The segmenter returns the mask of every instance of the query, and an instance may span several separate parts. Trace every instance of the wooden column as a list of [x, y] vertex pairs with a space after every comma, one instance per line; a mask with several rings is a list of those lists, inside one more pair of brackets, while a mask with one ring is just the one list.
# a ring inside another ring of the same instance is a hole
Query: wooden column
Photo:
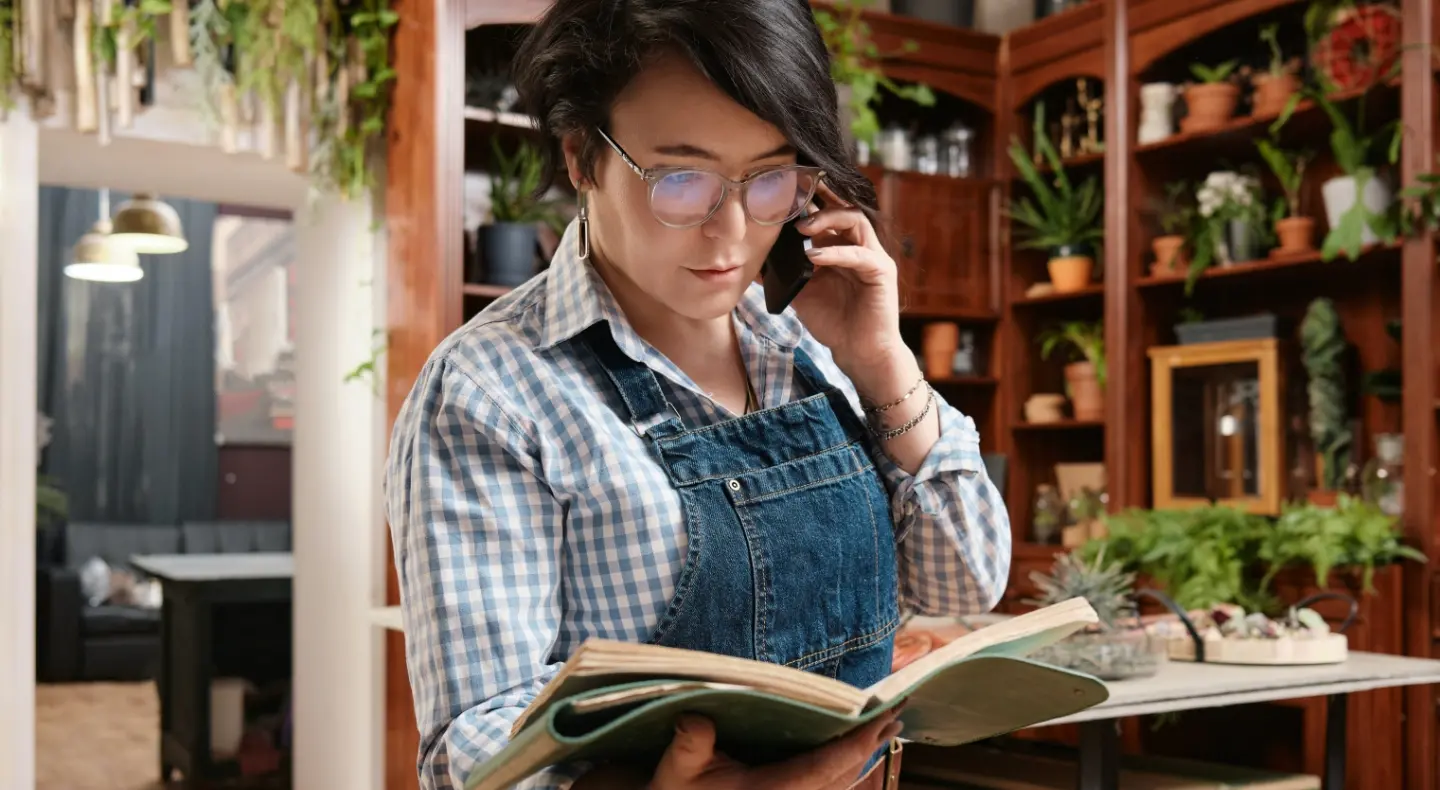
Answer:
[[[386, 399], [391, 424], [432, 350], [461, 323], [464, 122], [463, 118], [465, 3], [461, 0], [397, 0], [395, 7], [400, 16], [393, 47], [396, 81], [388, 136], [384, 206], [388, 240], [387, 263], [387, 310]], [[386, 790], [418, 787], [416, 764], [418, 740], [407, 673], [403, 634], [391, 631], [387, 636], [385, 655]], [[399, 604], [398, 582], [393, 571], [393, 547], [387, 573], [386, 600], [389, 605]]]
[[1105, 97], [1104, 228], [1105, 340], [1107, 356], [1105, 459], [1110, 510], [1148, 506], [1146, 491], [1148, 433], [1146, 425], [1149, 384], [1146, 377], [1147, 364], [1141, 322], [1140, 295], [1134, 284], [1139, 271], [1132, 263], [1135, 232], [1130, 198], [1134, 166], [1130, 158], [1135, 126], [1133, 107], [1128, 9], [1128, 0], [1107, 0], [1105, 23]]
[[[1435, 601], [1439, 579], [1435, 567], [1440, 558], [1436, 508], [1437, 420], [1436, 365], [1440, 325], [1437, 321], [1436, 234], [1428, 232], [1406, 241], [1402, 254], [1402, 367], [1404, 379], [1402, 408], [1405, 448], [1404, 528], [1407, 538], [1430, 557], [1430, 564], [1405, 563], [1405, 653], [1428, 658], [1434, 651]], [[1404, 186], [1415, 184], [1417, 175], [1435, 171], [1437, 150], [1436, 25], [1435, 0], [1402, 0], [1405, 51], [1401, 113], [1404, 132], [1401, 167]], [[1405, 694], [1406, 787], [1434, 790], [1437, 781], [1436, 712], [1440, 699], [1434, 686], [1410, 687]]]

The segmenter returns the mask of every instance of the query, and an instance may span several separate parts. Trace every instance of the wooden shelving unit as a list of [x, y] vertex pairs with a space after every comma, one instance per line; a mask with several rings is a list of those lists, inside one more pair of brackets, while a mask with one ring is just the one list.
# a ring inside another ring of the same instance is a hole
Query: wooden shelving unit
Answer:
[[[893, 79], [926, 81], [977, 125], [978, 178], [959, 180], [867, 168], [897, 234], [892, 253], [904, 274], [903, 326], [916, 342], [927, 321], [954, 321], [976, 336], [979, 375], [936, 380], [937, 389], [978, 420], [985, 449], [1009, 456], [1008, 501], [1014, 540], [1007, 606], [1030, 594], [1029, 572], [1047, 568], [1060, 547], [1027, 541], [1035, 485], [1053, 481], [1056, 462], [1105, 462], [1111, 510], [1150, 506], [1150, 384], [1146, 348], [1169, 343], [1181, 309], [1194, 308], [1215, 319], [1268, 308], [1293, 321], [1315, 295], [1334, 298], [1362, 369], [1398, 363], [1405, 372], [1404, 401], [1397, 407], [1358, 397], [1362, 452], [1377, 430], [1399, 430], [1406, 435], [1404, 524], [1410, 541], [1431, 556], [1429, 566], [1407, 565], [1365, 601], [1353, 648], [1432, 656], [1440, 642], [1440, 618], [1431, 601], [1440, 584], [1440, 522], [1437, 518], [1440, 414], [1437, 249], [1434, 233], [1366, 251], [1355, 261], [1322, 262], [1318, 255], [1263, 261], [1205, 272], [1188, 298], [1181, 279], [1149, 277], [1150, 241], [1158, 232], [1147, 206], [1169, 179], [1201, 177], [1221, 161], [1259, 163], [1253, 140], [1267, 133], [1273, 117], [1238, 116], [1213, 133], [1183, 133], [1143, 146], [1136, 145], [1140, 85], [1154, 81], [1181, 82], [1189, 61], [1213, 63], [1235, 55], [1257, 64], [1265, 55], [1254, 34], [1261, 21], [1296, 24], [1306, 5], [1295, 0], [1096, 0], [998, 39], [885, 14], [866, 14], [882, 49], [897, 52], [903, 39], [917, 40], [920, 50], [885, 59]], [[394, 413], [431, 350], [465, 318], [505, 290], [464, 283], [460, 179], [489, 135], [530, 135], [530, 119], [463, 105], [466, 26], [530, 24], [544, 8], [545, 0], [402, 0], [395, 52], [397, 133], [391, 135], [385, 206], [389, 223], [391, 345], [386, 393]], [[1069, 157], [1066, 172], [1103, 178], [1105, 241], [1094, 284], [1077, 293], [1025, 297], [1026, 288], [1048, 279], [1043, 254], [1017, 248], [1002, 206], [1020, 188], [1004, 150], [1012, 135], [1028, 140], [1033, 104], [1082, 78], [1104, 96], [1103, 153]], [[1351, 701], [1349, 788], [1437, 790], [1435, 691], [1422, 688], [1361, 694]], [[1440, 40], [1440, 14], [1429, 0], [1395, 0], [1410, 46], [1402, 80], [1338, 99], [1365, 103], [1369, 118], [1401, 117], [1407, 134], [1397, 176], [1401, 186], [1434, 169], [1440, 145], [1440, 83], [1428, 50]], [[1025, 424], [1021, 405], [1034, 392], [1062, 392], [1061, 359], [1041, 360], [1035, 335], [1056, 320], [1103, 321], [1109, 360], [1104, 421]], [[403, 637], [392, 634], [387, 641], [387, 788], [414, 788], [415, 735], [405, 670]], [[1323, 716], [1301, 702], [1283, 727], [1250, 726], [1240, 712], [1210, 735], [1264, 742], [1287, 729], [1305, 733], [1274, 749], [1295, 755], [1304, 770], [1323, 735]], [[1287, 144], [1327, 150], [1326, 117], [1317, 108], [1301, 105], [1282, 133]], [[1312, 168], [1306, 212], [1320, 218], [1316, 242], [1326, 233], [1317, 184], [1335, 171], [1325, 156]], [[1124, 724], [1126, 749], [1147, 748], [1149, 725]], [[1405, 335], [1398, 349], [1384, 332], [1384, 321], [1401, 317]], [[1190, 741], [1195, 750], [1212, 743], [1204, 733]], [[392, 576], [387, 602], [399, 602]]]

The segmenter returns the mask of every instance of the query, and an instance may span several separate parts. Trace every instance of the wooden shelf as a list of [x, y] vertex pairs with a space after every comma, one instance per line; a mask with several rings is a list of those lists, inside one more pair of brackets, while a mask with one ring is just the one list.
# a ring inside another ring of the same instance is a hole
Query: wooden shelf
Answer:
[[967, 376], [957, 375], [931, 380], [930, 383], [934, 386], [971, 387], [989, 387], [998, 385], [998, 378], [991, 376]]
[[1068, 549], [1060, 544], [1044, 544], [1028, 541], [1012, 542], [1012, 557], [1019, 559], [1040, 560], [1052, 559], [1054, 555], [1068, 553]]
[[962, 323], [994, 323], [999, 321], [1000, 317], [996, 312], [982, 309], [959, 307], [955, 308], [936, 307], [932, 308], [903, 308], [900, 315], [902, 320], [950, 320]]
[[[1173, 152], [1191, 147], [1198, 147], [1218, 139], [1229, 137], [1243, 138], [1253, 136], [1257, 132], [1264, 136], [1268, 133], [1268, 127], [1279, 118], [1278, 113], [1260, 116], [1250, 115], [1232, 118], [1227, 124], [1216, 129], [1194, 132], [1180, 132], [1160, 140], [1135, 146], [1137, 157], [1160, 151]], [[1398, 81], [1372, 87], [1368, 90], [1358, 89], [1337, 93], [1331, 96], [1331, 103], [1338, 103], [1358, 98], [1369, 92], [1394, 99], [1398, 97]], [[1306, 123], [1310, 116], [1323, 116], [1323, 111], [1311, 101], [1300, 101], [1288, 123]]]
[[514, 289], [510, 286], [476, 283], [465, 283], [462, 288], [462, 293], [466, 296], [470, 296], [486, 298], [497, 298], [506, 294]]
[[1066, 302], [1094, 298], [1103, 296], [1105, 288], [1103, 284], [1097, 283], [1078, 291], [1062, 292], [1053, 292], [1039, 296], [1021, 296], [1011, 301], [1012, 306], [1017, 307], [1050, 303]]
[[1103, 429], [1105, 422], [1100, 420], [1078, 420], [1069, 419], [1056, 422], [1040, 423], [1019, 422], [1012, 425], [1012, 430], [1019, 432], [1040, 432], [1091, 429]]
[[[1105, 157], [1105, 152], [1099, 152], [1076, 155], [1061, 160], [1062, 168], [1068, 171], [1103, 161]], [[1037, 167], [1038, 171], [1043, 174], [1054, 172], [1046, 163]], [[1017, 181], [1022, 179], [1017, 173], [1014, 177]]]
[[[1319, 251], [1304, 255], [1268, 259], [1226, 267], [1212, 267], [1201, 274], [1197, 281], [1225, 280], [1249, 276], [1313, 274], [1317, 267], [1349, 265], [1399, 259], [1398, 253], [1402, 245], [1398, 243], [1388, 245], [1382, 244], [1372, 245], [1362, 250], [1356, 262], [1342, 257], [1328, 263], [1324, 262]], [[1139, 288], [1157, 288], [1169, 286], [1182, 286], [1187, 278], [1181, 277], [1145, 277], [1136, 281]]]
[[502, 112], [487, 108], [466, 106], [462, 112], [467, 122], [494, 124], [514, 128], [532, 130], [538, 127], [536, 120], [530, 116], [518, 113]]

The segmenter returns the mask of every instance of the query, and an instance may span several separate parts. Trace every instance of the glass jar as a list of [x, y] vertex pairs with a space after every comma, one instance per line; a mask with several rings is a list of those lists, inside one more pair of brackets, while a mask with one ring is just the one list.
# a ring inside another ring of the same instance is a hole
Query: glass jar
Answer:
[[941, 165], [940, 154], [940, 144], [938, 138], [932, 135], [927, 135], [919, 138], [915, 143], [914, 169], [923, 174], [932, 175], [939, 174]]
[[1403, 513], [1404, 491], [1403, 468], [1404, 436], [1397, 433], [1381, 433], [1374, 436], [1375, 456], [1367, 462], [1361, 476], [1362, 495], [1364, 500], [1375, 505], [1387, 515], [1398, 517]]
[[944, 138], [944, 165], [946, 174], [951, 177], [962, 178], [972, 177], [973, 169], [971, 150], [971, 144], [973, 137], [972, 129], [958, 124], [946, 131]]
[[909, 136], [904, 128], [893, 125], [882, 131], [879, 140], [879, 153], [882, 166], [888, 170], [897, 171], [902, 171], [910, 169], [911, 155], [911, 144]]
[[1033, 508], [1031, 538], [1035, 542], [1041, 544], [1049, 544], [1054, 542], [1063, 525], [1065, 508], [1062, 498], [1055, 486], [1048, 484], [1037, 485]]

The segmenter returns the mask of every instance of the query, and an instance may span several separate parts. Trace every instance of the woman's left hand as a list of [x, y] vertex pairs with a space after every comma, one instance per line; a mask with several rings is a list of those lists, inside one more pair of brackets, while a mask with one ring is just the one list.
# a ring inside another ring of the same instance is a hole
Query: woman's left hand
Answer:
[[797, 222], [797, 230], [813, 239], [809, 257], [816, 267], [812, 278], [791, 303], [810, 334], [831, 350], [837, 364], [852, 379], [862, 378], [866, 372], [893, 369], [902, 355], [914, 361], [900, 334], [897, 265], [884, 249], [867, 215], [840, 200], [822, 183], [819, 190], [828, 207], [810, 215], [807, 221]]

